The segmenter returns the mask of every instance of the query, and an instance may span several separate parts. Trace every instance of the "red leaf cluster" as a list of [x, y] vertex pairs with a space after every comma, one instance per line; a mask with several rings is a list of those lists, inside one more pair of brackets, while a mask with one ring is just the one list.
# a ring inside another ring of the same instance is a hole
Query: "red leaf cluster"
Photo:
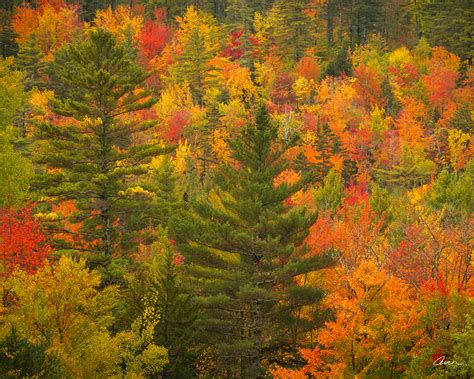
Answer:
[[163, 17], [161, 12], [158, 9], [155, 13], [155, 21], [151, 20], [151, 19], [146, 22], [143, 27], [138, 38], [140, 50], [148, 59], [152, 59], [162, 51], [165, 46], [170, 40], [172, 36], [172, 33], [169, 27], [164, 24], [162, 20]]
[[0, 210], [0, 259], [9, 271], [18, 266], [30, 273], [32, 273], [44, 265], [47, 258], [51, 252], [51, 247], [47, 244], [45, 235], [42, 232], [40, 223], [33, 218], [31, 207], [27, 207], [18, 211], [7, 209]]

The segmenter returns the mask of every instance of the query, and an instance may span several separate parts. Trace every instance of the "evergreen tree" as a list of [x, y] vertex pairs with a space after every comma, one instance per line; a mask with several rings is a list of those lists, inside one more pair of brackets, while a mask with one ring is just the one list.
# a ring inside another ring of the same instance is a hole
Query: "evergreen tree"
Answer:
[[350, 14], [349, 33], [351, 44], [351, 46], [366, 43], [371, 34], [381, 31], [381, 25], [380, 21], [381, 17], [381, 2], [377, 0], [357, 0], [350, 2]]
[[227, 5], [226, 12], [226, 19], [227, 23], [239, 25], [246, 28], [250, 27], [252, 24], [253, 15], [253, 11], [248, 0], [229, 0]]
[[152, 14], [154, 9], [161, 8], [165, 9], [167, 18], [169, 23], [173, 23], [177, 16], [181, 16], [185, 11], [187, 7], [197, 4], [194, 0], [146, 0], [145, 4], [145, 8], [148, 14]]
[[16, 59], [16, 64], [19, 70], [24, 73], [24, 81], [25, 89], [28, 91], [35, 87], [41, 88], [43, 85], [42, 76], [45, 66], [42, 60], [44, 55], [39, 48], [37, 44], [36, 36], [33, 32], [28, 38], [24, 45], [21, 46]]
[[336, 53], [336, 55], [329, 59], [325, 70], [323, 76], [332, 76], [336, 77], [342, 74], [351, 75], [352, 73], [352, 65], [349, 54], [349, 48], [346, 42], [339, 49]]
[[474, 178], [474, 159], [467, 164], [465, 171], [461, 172], [449, 172], [445, 167], [432, 184], [432, 188], [427, 198], [428, 202], [432, 207], [446, 210], [448, 216], [455, 215], [465, 215], [468, 219], [474, 210], [474, 193], [472, 189]]
[[165, 368], [163, 374], [164, 378], [189, 378], [193, 376], [193, 364], [195, 357], [192, 351], [193, 340], [196, 333], [195, 325], [198, 314], [197, 304], [194, 298], [184, 287], [181, 272], [182, 261], [180, 256], [176, 254], [175, 250], [168, 239], [166, 230], [161, 229], [161, 238], [159, 243], [160, 253], [155, 263], [151, 265], [153, 281], [151, 287], [155, 300], [153, 304], [160, 316], [160, 320], [155, 330], [155, 337], [157, 344], [162, 345], [168, 349], [169, 363]]
[[453, 117], [450, 122], [452, 128], [461, 130], [465, 133], [470, 133], [472, 126], [472, 122], [471, 115], [473, 111], [470, 106], [466, 105], [462, 105], [457, 108], [455, 112]]
[[120, 116], [150, 107], [155, 101], [144, 88], [143, 84], [148, 75], [134, 60], [134, 55], [127, 46], [118, 44], [111, 33], [102, 29], [89, 31], [86, 39], [61, 47], [48, 70], [58, 97], [51, 102], [51, 107], [56, 114], [67, 117], [68, 121], [65, 125], [41, 124], [38, 129], [39, 148], [36, 158], [48, 170], [35, 179], [35, 188], [56, 201], [75, 200], [78, 211], [74, 221], [82, 221], [80, 233], [90, 244], [90, 249], [110, 256], [116, 249], [125, 251], [135, 245], [135, 232], [148, 226], [147, 208], [142, 203], [152, 195], [134, 183], [136, 179], [148, 171], [147, 163], [151, 156], [163, 153], [165, 149], [155, 144], [140, 144], [132, 142], [134, 135], [153, 126], [154, 122], [138, 122], [131, 124]]
[[[289, 208], [283, 202], [304, 186], [304, 179], [293, 185], [281, 184], [275, 188], [274, 181], [288, 166], [282, 157], [288, 147], [277, 141], [277, 127], [270, 123], [265, 107], [260, 107], [255, 122], [249, 124], [231, 145], [234, 162], [221, 165], [215, 174], [210, 194], [193, 202], [188, 211], [173, 217], [170, 222], [179, 249], [184, 255], [190, 283], [208, 313], [202, 326], [228, 376], [247, 378], [264, 376], [263, 359], [274, 358], [282, 349], [294, 347], [300, 336], [317, 326], [322, 317], [316, 304], [324, 295], [320, 289], [310, 286], [298, 286], [295, 279], [328, 266], [333, 262], [329, 255], [310, 257], [306, 255], [308, 251], [303, 242], [316, 218], [316, 214], [308, 214], [304, 208]], [[302, 307], [306, 310], [304, 319], [298, 316]]]
[[173, 213], [179, 210], [182, 206], [182, 194], [180, 191], [178, 180], [179, 180], [178, 176], [169, 157], [164, 157], [164, 158], [158, 167], [152, 172], [150, 185], [148, 185], [150, 189], [155, 195], [155, 201], [154, 210], [157, 223], [165, 227], [168, 225], [169, 219]]
[[277, 0], [272, 8], [270, 15], [273, 31], [273, 35], [274, 43], [278, 48], [282, 57], [288, 59], [292, 62], [298, 62], [305, 54], [305, 50], [312, 45], [311, 18], [304, 12], [308, 5], [308, 0], [297, 0], [291, 1]]
[[314, 190], [313, 195], [319, 211], [330, 211], [333, 215], [337, 210], [340, 205], [341, 205], [344, 191], [344, 181], [340, 173], [333, 169], [329, 171], [329, 172], [324, 179], [324, 185], [319, 186], [318, 188]]
[[188, 40], [187, 40], [182, 53], [178, 58], [176, 65], [172, 66], [170, 70], [173, 77], [179, 82], [188, 81], [194, 99], [198, 104], [202, 105], [203, 97], [206, 89], [209, 85], [212, 74], [208, 62], [212, 56], [209, 52], [206, 51], [205, 42], [197, 27], [191, 33]]
[[412, 149], [406, 146], [403, 146], [399, 164], [394, 164], [390, 169], [380, 168], [376, 168], [375, 171], [376, 177], [385, 184], [391, 186], [401, 186], [407, 188], [412, 188], [428, 182], [431, 175], [433, 175], [436, 171], [436, 164], [425, 157], [425, 152], [420, 149]]
[[472, 21], [474, 17], [474, 8], [471, 0], [433, 0], [431, 1], [425, 1], [421, 10], [421, 15], [422, 33], [428, 40], [431, 46], [435, 46], [440, 45], [464, 59], [471, 65], [474, 52], [473, 42], [474, 26]]
[[18, 45], [15, 40], [15, 34], [12, 28], [11, 23], [11, 13], [4, 10], [0, 8], [0, 52], [2, 57], [4, 58], [15, 55], [18, 50]]
[[2, 340], [0, 340], [0, 377], [4, 378], [33, 377], [57, 377], [65, 373], [61, 373], [56, 359], [53, 354], [47, 352], [47, 346], [44, 344], [33, 345], [27, 341], [29, 340], [20, 338], [15, 328], [12, 328], [9, 334]]

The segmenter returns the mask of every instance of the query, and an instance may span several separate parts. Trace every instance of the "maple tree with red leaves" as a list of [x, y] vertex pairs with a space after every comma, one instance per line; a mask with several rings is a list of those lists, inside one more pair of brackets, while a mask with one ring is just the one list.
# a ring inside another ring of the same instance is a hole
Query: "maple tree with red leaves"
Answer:
[[227, 46], [222, 50], [221, 55], [230, 59], [235, 60], [239, 59], [243, 56], [245, 52], [244, 43], [242, 39], [245, 38], [244, 33], [244, 29], [238, 29], [229, 34], [230, 40]]
[[162, 10], [158, 9], [154, 12], [155, 20], [149, 19], [143, 26], [138, 37], [140, 51], [144, 54], [146, 58], [151, 59], [157, 56], [171, 39], [172, 35], [172, 31], [165, 23], [165, 14]]
[[6, 267], [9, 272], [17, 266], [30, 273], [34, 272], [45, 264], [52, 251], [45, 235], [42, 230], [40, 222], [34, 219], [31, 207], [27, 207], [17, 211], [9, 209], [0, 210], [0, 260]]

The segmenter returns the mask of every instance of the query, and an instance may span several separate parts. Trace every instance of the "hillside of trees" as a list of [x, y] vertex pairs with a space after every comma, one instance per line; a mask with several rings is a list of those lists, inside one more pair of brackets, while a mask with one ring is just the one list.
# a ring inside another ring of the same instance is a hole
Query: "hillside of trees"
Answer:
[[3, 0], [0, 7], [0, 378], [221, 378], [225, 379], [386, 378], [474, 378], [474, 265], [473, 261], [474, 155], [472, 132], [474, 117], [474, 3], [469, 0]]

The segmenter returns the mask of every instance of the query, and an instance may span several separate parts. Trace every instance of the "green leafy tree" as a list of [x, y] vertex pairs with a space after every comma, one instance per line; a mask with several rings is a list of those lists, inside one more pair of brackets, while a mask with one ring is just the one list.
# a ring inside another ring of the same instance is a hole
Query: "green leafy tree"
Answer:
[[68, 118], [65, 126], [44, 123], [39, 126], [37, 135], [39, 143], [36, 161], [49, 170], [35, 179], [35, 188], [54, 201], [75, 200], [78, 211], [73, 221], [82, 221], [80, 233], [91, 243], [90, 250], [109, 255], [116, 251], [126, 251], [135, 246], [137, 232], [150, 224], [146, 208], [143, 203], [153, 195], [135, 184], [136, 180], [148, 172], [148, 162], [152, 156], [164, 153], [166, 149], [154, 143], [134, 143], [134, 136], [154, 125], [153, 121], [131, 122], [123, 117], [137, 111], [149, 108], [155, 101], [143, 86], [148, 74], [134, 60], [134, 52], [126, 45], [119, 44], [111, 33], [102, 29], [89, 31], [85, 40], [63, 46], [56, 54], [49, 70], [58, 97], [51, 101], [51, 108], [56, 114]]
[[26, 99], [26, 95], [22, 85], [23, 75], [20, 71], [16, 70], [13, 63], [13, 58], [8, 58], [4, 60], [0, 60], [0, 133], [4, 133], [12, 130], [10, 129], [14, 124], [19, 113], [23, 108]]
[[23, 154], [15, 149], [9, 139], [10, 134], [4, 133], [0, 133], [0, 208], [8, 208], [18, 204], [30, 197], [29, 191], [30, 185], [30, 181], [33, 175], [33, 167], [30, 161], [22, 155]]
[[66, 376], [102, 374], [103, 375], [114, 373], [120, 360], [120, 352], [118, 344], [113, 342], [107, 330], [113, 320], [111, 312], [116, 303], [118, 293], [116, 287], [109, 287], [100, 293], [97, 288], [100, 282], [100, 276], [95, 272], [89, 272], [85, 267], [84, 261], [76, 262], [67, 257], [62, 257], [57, 266], [47, 266], [32, 276], [23, 271], [16, 271], [4, 284], [4, 293], [16, 300], [13, 304], [6, 308], [3, 316], [4, 326], [16, 330], [20, 339], [27, 339], [28, 343], [37, 346], [46, 346], [48, 353], [46, 359], [58, 359], [58, 364]]
[[[474, 321], [471, 315], [466, 315], [466, 323], [463, 329], [453, 334], [454, 346], [454, 354], [451, 360], [456, 362], [458, 364], [454, 364], [449, 367], [449, 374], [455, 377], [471, 377], [474, 373]], [[473, 302], [470, 298], [467, 302]]]
[[[19, 343], [36, 355], [35, 365], [41, 363], [44, 369], [54, 363], [55, 377], [115, 377], [124, 375], [128, 377], [159, 374], [168, 361], [166, 349], [153, 343], [154, 329], [158, 320], [155, 316], [150, 319], [145, 312], [133, 322], [131, 329], [113, 335], [110, 331], [114, 321], [113, 315], [119, 304], [119, 295], [118, 288], [112, 285], [100, 291], [101, 277], [97, 271], [89, 271], [84, 260], [76, 261], [68, 256], [62, 256], [56, 266], [46, 266], [33, 275], [17, 269], [2, 285], [2, 296], [6, 299], [14, 299], [2, 312], [2, 331], [7, 329], [7, 336], [17, 332]], [[21, 359], [22, 346], [16, 346], [17, 357]], [[11, 339], [5, 343], [14, 344]], [[46, 354], [42, 354], [42, 349], [46, 349]]]
[[[222, 165], [214, 175], [211, 193], [193, 202], [188, 211], [171, 219], [172, 232], [176, 237], [178, 249], [184, 254], [191, 288], [195, 288], [195, 292], [207, 312], [207, 316], [201, 325], [217, 355], [223, 371], [232, 376], [254, 378], [264, 375], [263, 359], [277, 359], [276, 355], [281, 349], [294, 347], [301, 336], [321, 321], [321, 314], [316, 305], [324, 294], [319, 288], [297, 285], [295, 278], [324, 268], [332, 264], [332, 258], [327, 255], [308, 257], [308, 250], [303, 242], [317, 215], [307, 213], [305, 208], [289, 208], [283, 202], [304, 186], [305, 179], [293, 185], [284, 184], [274, 186], [275, 179], [288, 167], [283, 156], [288, 147], [278, 141], [276, 126], [271, 124], [265, 108], [261, 107], [257, 113], [255, 122], [250, 123], [236, 140], [231, 143], [234, 162]], [[304, 308], [308, 309], [307, 317], [301, 318], [298, 311]]]
[[15, 148], [14, 143], [17, 141], [16, 130], [14, 126], [17, 116], [23, 110], [26, 97], [22, 84], [23, 77], [21, 73], [13, 68], [13, 61], [10, 59], [0, 61], [0, 208], [6, 208], [17, 204], [28, 197], [29, 187], [29, 182], [33, 172], [33, 168], [30, 161], [24, 157], [22, 153]]

